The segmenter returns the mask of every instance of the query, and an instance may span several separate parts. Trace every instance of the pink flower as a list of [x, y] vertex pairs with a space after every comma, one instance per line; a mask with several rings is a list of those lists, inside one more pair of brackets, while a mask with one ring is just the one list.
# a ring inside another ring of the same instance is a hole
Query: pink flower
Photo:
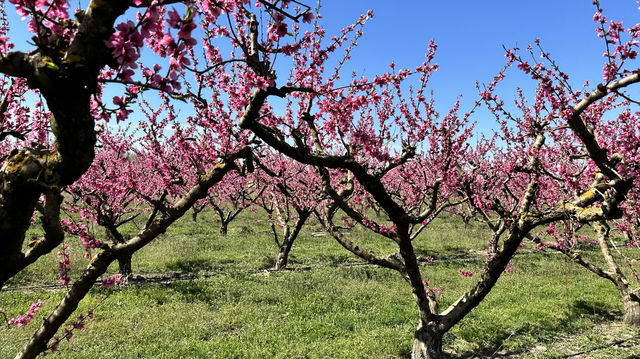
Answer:
[[174, 9], [173, 9], [168, 12], [168, 17], [167, 22], [169, 25], [170, 26], [174, 28], [177, 28], [179, 23], [181, 22], [181, 18], [177, 11]]
[[108, 278], [102, 280], [101, 284], [102, 288], [109, 288], [115, 286], [115, 285], [122, 286], [126, 285], [128, 281], [128, 278], [118, 273], [118, 274], [112, 276]]
[[313, 13], [310, 12], [306, 12], [302, 17], [302, 21], [306, 23], [311, 23], [311, 22], [314, 18], [315, 17]]
[[113, 99], [113, 103], [118, 106], [120, 106], [124, 105], [125, 100], [125, 96], [114, 96]]
[[179, 32], [178, 33], [178, 38], [181, 39], [187, 39], [191, 37], [191, 33], [197, 26], [193, 22], [189, 22], [182, 25]]
[[279, 37], [282, 37], [286, 35], [287, 33], [287, 24], [283, 22], [280, 23], [276, 25], [276, 32]]
[[532, 70], [531, 69], [530, 65], [526, 62], [521, 62], [523, 63], [518, 64], [518, 68], [523, 71], [523, 72], [528, 73]]
[[602, 13], [599, 9], [593, 16], [593, 21], [596, 21], [597, 22], [601, 20], [602, 16]]
[[510, 262], [508, 267], [506, 269], [505, 267], [504, 273], [508, 273], [512, 271], [514, 267], [514, 266], [513, 262]]

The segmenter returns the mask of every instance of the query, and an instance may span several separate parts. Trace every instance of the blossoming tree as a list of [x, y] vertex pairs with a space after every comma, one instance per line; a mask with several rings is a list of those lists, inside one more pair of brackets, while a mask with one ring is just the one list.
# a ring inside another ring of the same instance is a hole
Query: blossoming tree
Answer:
[[255, 173], [261, 173], [265, 184], [265, 191], [257, 203], [267, 214], [267, 218], [270, 223], [274, 240], [279, 249], [275, 261], [274, 270], [278, 271], [286, 268], [290, 252], [294, 243], [308, 219], [316, 212], [320, 210], [324, 195], [321, 180], [311, 166], [300, 164], [281, 154], [262, 150], [255, 161], [259, 169]]
[[[636, 59], [640, 26], [635, 25], [625, 29], [620, 22], [607, 21], [598, 5], [594, 18], [599, 37], [606, 42], [605, 63], [602, 76], [604, 82], [591, 92], [586, 88], [576, 90], [571, 87], [569, 79], [537, 42], [535, 47], [528, 47], [527, 53], [534, 59], [539, 52], [543, 61], [531, 63], [512, 52], [508, 53], [509, 61], [515, 63], [522, 72], [539, 83], [533, 101], [529, 102], [522, 91], [518, 91], [514, 111], [510, 111], [502, 100], [494, 95], [495, 87], [502, 78], [502, 74], [481, 93], [482, 99], [502, 125], [499, 138], [507, 144], [501, 147], [490, 141], [482, 143], [478, 149], [482, 154], [493, 153], [490, 158], [485, 157], [474, 164], [473, 176], [482, 178], [482, 182], [476, 181], [476, 190], [468, 188], [468, 193], [477, 192], [470, 204], [481, 213], [497, 238], [511, 227], [518, 204], [517, 195], [525, 190], [524, 184], [535, 175], [538, 183], [537, 196], [531, 216], [544, 218], [543, 213], [564, 202], [564, 219], [551, 221], [545, 219], [539, 224], [548, 224], [544, 232], [529, 236], [542, 248], [552, 248], [565, 254], [572, 260], [599, 276], [611, 281], [619, 291], [624, 305], [624, 323], [636, 325], [640, 324], [640, 301], [638, 289], [633, 289], [611, 252], [609, 222], [627, 234], [627, 242], [631, 247], [635, 243], [632, 237], [638, 176], [637, 148], [639, 139], [637, 131], [638, 115], [630, 109], [636, 102], [624, 92], [624, 87], [639, 81], [632, 61]], [[535, 152], [539, 162], [537, 171], [532, 171], [523, 163], [521, 154], [539, 127], [544, 128], [546, 144]], [[607, 265], [606, 269], [577, 252], [578, 244], [596, 242]], [[572, 197], [599, 204], [576, 214], [571, 201]], [[595, 231], [595, 242], [589, 236], [576, 234], [577, 229], [589, 222]], [[556, 113], [564, 105], [565, 114]], [[544, 240], [545, 235], [553, 240]], [[618, 221], [607, 221], [621, 217]]]
[[233, 173], [222, 182], [212, 188], [209, 193], [206, 199], [202, 200], [198, 207], [194, 207], [192, 218], [196, 218], [197, 213], [207, 207], [211, 207], [214, 211], [220, 223], [220, 235], [227, 236], [229, 224], [241, 213], [246, 209], [256, 204], [263, 195], [266, 187], [259, 177], [258, 173]]

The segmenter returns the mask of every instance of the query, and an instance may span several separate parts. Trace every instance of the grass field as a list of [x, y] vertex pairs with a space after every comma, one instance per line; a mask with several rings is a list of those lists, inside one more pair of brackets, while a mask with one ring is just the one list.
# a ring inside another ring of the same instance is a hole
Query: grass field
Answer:
[[[134, 272], [149, 280], [134, 281], [121, 289], [94, 289], [81, 305], [78, 314], [95, 307], [95, 317], [68, 342], [62, 343], [56, 356], [62, 358], [408, 358], [418, 315], [409, 288], [394, 271], [367, 265], [349, 253], [312, 223], [304, 229], [293, 248], [288, 270], [277, 273], [268, 271], [274, 264], [276, 249], [267, 224], [254, 222], [260, 215], [249, 212], [230, 224], [229, 236], [221, 237], [211, 213], [201, 214], [196, 224], [187, 215], [161, 237], [133, 257]], [[523, 255], [515, 257], [513, 271], [504, 275], [484, 302], [445, 336], [445, 350], [454, 358], [483, 357], [544, 358], [640, 358], [640, 342], [637, 329], [620, 326], [622, 305], [619, 295], [612, 284], [591, 274], [557, 254], [533, 251], [525, 246]], [[474, 223], [467, 229], [453, 220], [439, 220], [417, 240], [418, 253], [437, 259], [423, 268], [424, 277], [442, 289], [442, 305], [448, 305], [473, 284], [484, 263], [483, 252], [489, 235], [480, 224]], [[22, 289], [0, 291], [0, 306], [10, 317], [24, 313], [32, 301], [42, 299], [44, 303], [36, 318], [25, 328], [0, 328], [0, 359], [13, 357], [37, 328], [45, 314], [51, 311], [65, 293], [62, 289], [44, 289], [44, 285], [57, 283], [57, 257], [52, 253], [13, 279], [8, 287]], [[373, 237], [363, 229], [354, 229], [348, 234], [351, 239], [382, 252], [393, 252], [393, 244]], [[78, 274], [86, 264], [78, 243], [72, 240], [74, 275]], [[461, 267], [476, 272], [473, 278], [462, 277], [458, 272]], [[598, 250], [590, 250], [588, 255], [597, 259]], [[157, 282], [179, 274], [180, 279]], [[133, 224], [128, 232], [136, 232]]]

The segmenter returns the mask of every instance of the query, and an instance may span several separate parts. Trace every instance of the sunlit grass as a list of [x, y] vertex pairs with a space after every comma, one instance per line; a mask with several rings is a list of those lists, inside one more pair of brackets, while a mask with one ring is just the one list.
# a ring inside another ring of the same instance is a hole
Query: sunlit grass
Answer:
[[[329, 237], [321, 234], [319, 225], [307, 227], [294, 246], [290, 263], [293, 269], [278, 273], [264, 271], [272, 266], [276, 251], [268, 224], [253, 222], [260, 214], [248, 213], [231, 224], [227, 237], [218, 234], [219, 225], [210, 214], [201, 214], [196, 224], [186, 217], [133, 258], [134, 272], [143, 276], [165, 272], [189, 273], [204, 278], [167, 284], [131, 284], [119, 290], [93, 289], [78, 310], [78, 314], [95, 306], [95, 317], [67, 343], [61, 345], [58, 357], [75, 358], [405, 358], [409, 356], [417, 315], [408, 285], [394, 271], [365, 265]], [[495, 352], [514, 353], [515, 357], [560, 357], [567, 350], [555, 346], [560, 336], [573, 336], [582, 333], [570, 349], [577, 352], [599, 345], [594, 327], [621, 321], [622, 303], [614, 287], [556, 254], [536, 252], [514, 258], [514, 271], [504, 274], [486, 300], [445, 336], [445, 349], [455, 357], [489, 356]], [[490, 236], [477, 222], [465, 230], [461, 223], [444, 220], [434, 223], [415, 244], [420, 255], [434, 257], [435, 261], [422, 267], [424, 277], [442, 290], [442, 309], [474, 284], [484, 265], [483, 251]], [[0, 328], [0, 358], [13, 357], [36, 329], [42, 319], [61, 299], [63, 291], [29, 291], [0, 292], [0, 305], [10, 316], [24, 313], [32, 301], [42, 299], [45, 303], [34, 321], [25, 328]], [[56, 256], [52, 253], [13, 281], [10, 286], [38, 285], [57, 281]], [[364, 229], [356, 228], [348, 234], [351, 239], [382, 253], [393, 253], [394, 244], [376, 238]], [[636, 348], [606, 348], [608, 358], [624, 358], [640, 354]], [[80, 246], [72, 243], [74, 274], [78, 273], [85, 264]], [[473, 270], [474, 278], [463, 278], [457, 271], [461, 268]], [[597, 250], [587, 254], [597, 259]], [[133, 224], [128, 234], [136, 232]]]

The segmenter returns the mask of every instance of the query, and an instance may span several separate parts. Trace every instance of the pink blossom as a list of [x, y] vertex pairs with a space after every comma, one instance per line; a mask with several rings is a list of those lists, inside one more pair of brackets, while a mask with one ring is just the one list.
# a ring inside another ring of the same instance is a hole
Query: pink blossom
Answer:
[[306, 23], [311, 23], [311, 22], [314, 18], [314, 14], [310, 12], [305, 12], [302, 17], [302, 21]]
[[510, 273], [513, 270], [514, 266], [513, 262], [512, 261], [508, 264], [510, 265], [502, 272], [506, 273]]
[[30, 307], [25, 314], [20, 316], [16, 318], [11, 318], [8, 320], [8, 324], [13, 325], [17, 327], [23, 327], [27, 325], [33, 318], [38, 312], [42, 304], [42, 300], [38, 300], [37, 302], [32, 303]]
[[112, 276], [102, 280], [101, 284], [102, 288], [109, 288], [115, 286], [115, 285], [122, 286], [126, 285], [128, 281], [128, 278], [118, 273]]

